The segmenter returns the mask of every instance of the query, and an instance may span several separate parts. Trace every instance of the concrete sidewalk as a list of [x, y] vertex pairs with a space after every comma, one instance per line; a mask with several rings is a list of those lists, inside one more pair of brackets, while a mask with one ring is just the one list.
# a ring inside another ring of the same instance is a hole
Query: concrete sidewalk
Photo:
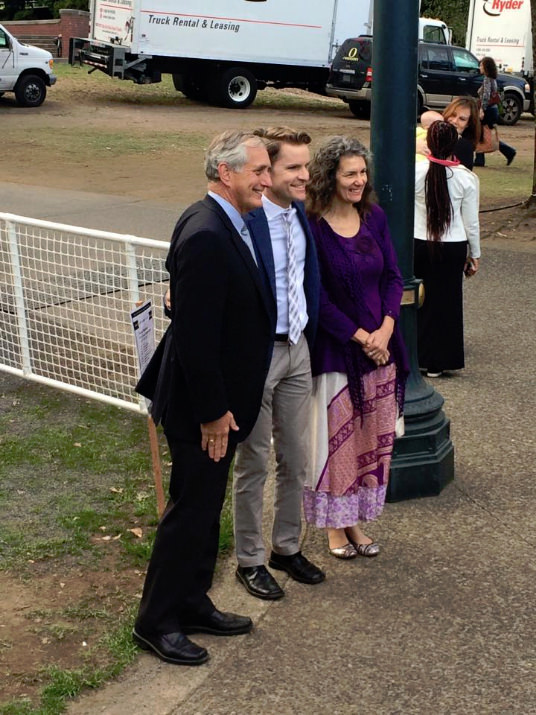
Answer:
[[[497, 240], [484, 242], [481, 272], [466, 284], [466, 369], [460, 374], [433, 382], [445, 399], [456, 452], [456, 479], [438, 497], [386, 505], [383, 517], [366, 530], [383, 545], [378, 559], [338, 562], [327, 553], [324, 534], [308, 529], [303, 551], [327, 571], [328, 578], [321, 586], [306, 586], [276, 575], [287, 592], [283, 600], [271, 604], [250, 597], [235, 580], [233, 558], [221, 564], [213, 596], [218, 607], [253, 616], [255, 627], [253, 634], [228, 639], [199, 635], [194, 639], [210, 649], [211, 661], [195, 669], [167, 665], [144, 653], [118, 680], [70, 705], [71, 715], [194, 715], [253, 715], [257, 713], [339, 715], [536, 714], [535, 524], [535, 451], [534, 440], [535, 384], [534, 337], [536, 245]], [[110, 225], [99, 207], [104, 197], [83, 195], [67, 197], [63, 215], [60, 200], [39, 217], [166, 239], [180, 209], [104, 196]], [[142, 230], [128, 218], [135, 216], [139, 205], [145, 226], [168, 225], [165, 236]], [[17, 213], [17, 191], [12, 189], [7, 208], [1, 183], [2, 209]], [[101, 225], [88, 223], [94, 214], [103, 220]], [[27, 196], [19, 205], [32, 210]]]

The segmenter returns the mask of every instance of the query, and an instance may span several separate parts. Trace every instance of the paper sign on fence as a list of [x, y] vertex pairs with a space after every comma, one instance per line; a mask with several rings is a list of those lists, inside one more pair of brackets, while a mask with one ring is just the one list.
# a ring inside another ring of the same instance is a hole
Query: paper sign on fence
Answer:
[[131, 312], [131, 320], [134, 331], [139, 364], [140, 368], [140, 374], [143, 373], [152, 356], [155, 349], [154, 324], [152, 305], [152, 301], [148, 300]]

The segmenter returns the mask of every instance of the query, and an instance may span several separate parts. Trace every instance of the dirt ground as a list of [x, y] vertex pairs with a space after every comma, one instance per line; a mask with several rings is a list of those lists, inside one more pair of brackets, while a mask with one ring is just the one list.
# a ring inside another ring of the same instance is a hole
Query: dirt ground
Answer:
[[[276, 99], [256, 105], [245, 111], [226, 110], [195, 104], [179, 95], [163, 102], [139, 99], [145, 88], [132, 88], [117, 96], [115, 83], [92, 85], [90, 80], [82, 86], [70, 81], [57, 83], [40, 109], [21, 109], [8, 94], [0, 100], [0, 120], [2, 127], [2, 181], [60, 189], [109, 193], [183, 205], [199, 198], [206, 188], [201, 168], [203, 149], [211, 135], [223, 129], [285, 124], [307, 129], [314, 136], [314, 145], [328, 135], [350, 132], [369, 144], [370, 122], [354, 119], [344, 104], [294, 91], [288, 93], [289, 103]], [[46, 627], [55, 611], [82, 603], [94, 608], [105, 607], [120, 613], [141, 587], [142, 573], [129, 568], [118, 572], [113, 556], [108, 555], [97, 573], [77, 564], [52, 560], [34, 565], [32, 576], [21, 581], [20, 575], [8, 571], [0, 572], [2, 611], [0, 618], [0, 702], [23, 696], [35, 699], [42, 684], [41, 668], [54, 663], [62, 668], [79, 667], [86, 641], [97, 636], [102, 625], [97, 619], [87, 621], [87, 631], [71, 630], [66, 622], [64, 638], [51, 638]], [[481, 208], [488, 209], [514, 204], [518, 206], [482, 214], [482, 237], [507, 237], [517, 241], [535, 241], [535, 224], [518, 205], [527, 195], [518, 195], [505, 201], [501, 196], [482, 195]], [[531, 172], [534, 140], [534, 120], [525, 115], [516, 126], [502, 129], [501, 136], [517, 148], [518, 155], [509, 172]], [[169, 139], [169, 148], [162, 141], [149, 151], [138, 152], [131, 147], [121, 154], [106, 151], [107, 136], [122, 134], [145, 141], [151, 136]], [[93, 152], [78, 141], [87, 132], [103, 138]], [[490, 157], [486, 171], [506, 172], [503, 157]], [[13, 378], [2, 376], [3, 395]], [[42, 136], [52, 138], [49, 146]]]
[[[351, 133], [368, 145], [370, 141], [370, 122], [353, 118], [344, 102], [296, 90], [264, 90], [255, 104], [246, 110], [227, 110], [195, 103], [164, 87], [159, 95], [159, 86], [137, 87], [130, 83], [84, 75], [81, 79], [61, 78], [40, 108], [30, 110], [17, 107], [12, 96], [6, 95], [0, 99], [0, 108], [3, 136], [16, 136], [2, 152], [2, 179], [18, 183], [114, 194], [185, 205], [199, 198], [205, 189], [205, 180], [201, 169], [204, 146], [218, 130], [282, 124], [306, 128], [313, 137], [313, 147], [326, 137], [334, 134]], [[534, 141], [534, 119], [524, 114], [516, 126], [501, 128], [501, 138], [516, 147], [518, 154], [508, 172], [527, 176], [531, 172]], [[161, 142], [140, 154], [131, 146], [119, 156], [112, 146], [106, 147], [106, 139], [115, 133], [124, 133], [133, 138], [160, 137]], [[522, 216], [516, 208], [512, 212], [502, 211], [498, 214], [482, 214], [483, 235]], [[518, 195], [514, 201], [494, 194], [481, 197], [481, 208], [486, 209], [513, 204], [527, 197]], [[102, 134], [102, 141], [97, 141], [92, 153], [84, 147], [80, 150], [76, 132]], [[498, 154], [487, 157], [488, 172], [506, 170], [504, 158]], [[42, 139], [47, 127], [54, 135], [54, 141]], [[522, 239], [523, 225], [516, 228], [516, 236]]]

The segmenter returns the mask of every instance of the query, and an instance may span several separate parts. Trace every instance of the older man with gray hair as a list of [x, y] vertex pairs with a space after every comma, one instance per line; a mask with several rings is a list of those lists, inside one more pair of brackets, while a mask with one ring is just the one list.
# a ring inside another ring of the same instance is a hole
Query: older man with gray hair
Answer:
[[169, 501], [157, 532], [133, 635], [135, 643], [167, 662], [194, 666], [207, 661], [208, 652], [188, 639], [187, 634], [202, 632], [218, 635], [234, 635], [249, 632], [253, 625], [249, 618], [219, 611], [208, 596], [217, 557], [220, 515], [225, 495], [229, 467], [238, 442], [246, 438], [255, 423], [259, 411], [272, 348], [272, 337], [267, 296], [256, 262], [251, 239], [241, 214], [261, 206], [263, 190], [271, 184], [269, 159], [264, 140], [250, 133], [230, 131], [216, 137], [208, 149], [205, 165], [209, 194], [186, 210], [175, 227], [166, 264], [170, 275], [171, 323], [136, 389], [152, 401], [151, 412], [157, 424], [161, 420], [172, 457]]

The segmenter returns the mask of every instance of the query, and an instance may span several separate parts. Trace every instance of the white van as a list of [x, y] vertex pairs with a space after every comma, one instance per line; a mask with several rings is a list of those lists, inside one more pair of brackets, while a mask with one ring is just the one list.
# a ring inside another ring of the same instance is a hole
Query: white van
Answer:
[[22, 44], [0, 24], [0, 95], [7, 91], [14, 91], [18, 104], [28, 107], [36, 107], [42, 104], [45, 99], [47, 86], [52, 86], [56, 81], [56, 77], [53, 73], [53, 59], [50, 52], [36, 47]]

